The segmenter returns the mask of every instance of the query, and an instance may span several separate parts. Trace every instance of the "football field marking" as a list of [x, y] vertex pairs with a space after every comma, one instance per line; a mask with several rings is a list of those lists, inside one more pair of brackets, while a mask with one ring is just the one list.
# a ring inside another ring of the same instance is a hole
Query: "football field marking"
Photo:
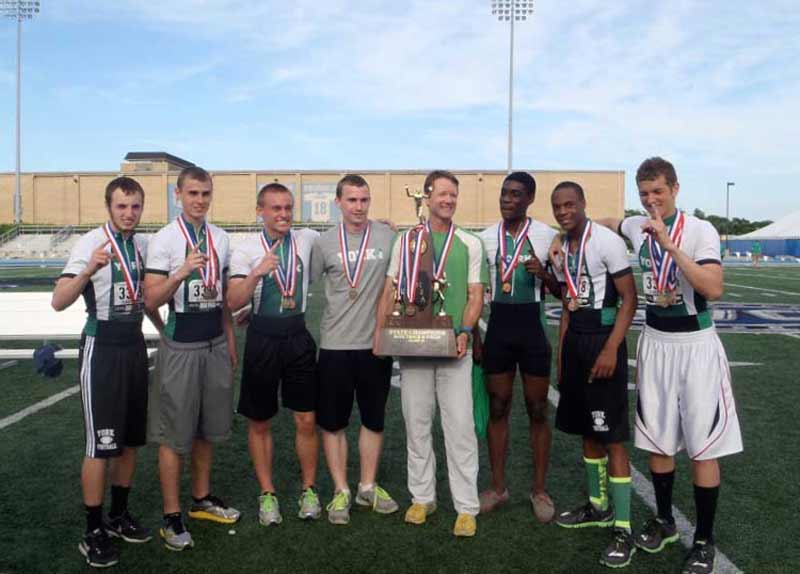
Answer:
[[783, 290], [770, 289], [762, 287], [749, 286], [745, 285], [729, 283], [725, 283], [725, 287], [726, 286], [741, 288], [761, 291], [763, 295], [764, 294], [769, 293], [773, 293], [787, 295], [800, 296], [800, 292], [785, 291]]
[[1, 430], [35, 413], [75, 394], [80, 391], [80, 385], [75, 385], [25, 408], [11, 415], [0, 420], [0, 430]]

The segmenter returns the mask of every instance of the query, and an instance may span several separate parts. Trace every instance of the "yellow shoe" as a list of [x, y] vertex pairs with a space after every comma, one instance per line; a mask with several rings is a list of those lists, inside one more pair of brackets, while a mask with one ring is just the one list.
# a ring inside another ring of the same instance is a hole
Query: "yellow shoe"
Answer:
[[405, 522], [420, 525], [425, 523], [427, 516], [435, 512], [436, 508], [436, 502], [432, 502], [430, 503], [413, 503], [408, 509], [405, 515]]
[[475, 517], [471, 515], [462, 513], [458, 515], [454, 526], [453, 533], [455, 536], [464, 537], [471, 537], [476, 534], [477, 526]]

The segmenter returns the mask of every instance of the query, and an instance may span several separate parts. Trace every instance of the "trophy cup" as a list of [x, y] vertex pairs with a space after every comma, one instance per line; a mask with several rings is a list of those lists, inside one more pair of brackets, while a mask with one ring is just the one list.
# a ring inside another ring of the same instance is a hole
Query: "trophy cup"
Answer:
[[[401, 239], [399, 247], [405, 251], [403, 259], [409, 257], [415, 259], [417, 272], [415, 278], [401, 275], [401, 281], [395, 280], [394, 301], [391, 313], [386, 316], [384, 325], [379, 331], [378, 354], [390, 356], [445, 357], [455, 358], [457, 354], [455, 335], [451, 317], [445, 313], [443, 308], [447, 283], [445, 274], [436, 280], [433, 270], [433, 239], [424, 222], [422, 211], [422, 200], [426, 197], [418, 190], [412, 195], [406, 185], [406, 194], [415, 200], [417, 216], [421, 223], [408, 232], [406, 237]], [[440, 311], [434, 315], [434, 304], [440, 305]]]

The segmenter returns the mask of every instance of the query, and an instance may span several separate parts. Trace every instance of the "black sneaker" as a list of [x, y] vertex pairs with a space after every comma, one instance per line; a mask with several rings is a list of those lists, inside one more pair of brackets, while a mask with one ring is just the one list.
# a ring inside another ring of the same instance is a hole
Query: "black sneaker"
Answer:
[[668, 544], [676, 542], [679, 538], [676, 526], [674, 522], [670, 523], [661, 518], [654, 518], [647, 521], [644, 526], [642, 531], [635, 538], [635, 543], [637, 547], [649, 553], [658, 553]]
[[566, 511], [559, 514], [556, 520], [556, 525], [566, 528], [601, 527], [609, 527], [613, 526], [614, 518], [614, 509], [610, 506], [605, 510], [596, 509], [590, 502], [585, 505], [570, 511]]
[[104, 529], [97, 528], [91, 532], [85, 534], [84, 538], [79, 544], [78, 549], [85, 558], [88, 565], [97, 568], [109, 567], [117, 564], [119, 560], [118, 551]]
[[152, 539], [152, 530], [139, 524], [137, 520], [131, 516], [127, 509], [122, 515], [113, 518], [109, 516], [108, 521], [105, 525], [108, 534], [113, 537], [120, 538], [129, 543], [145, 543]]
[[630, 564], [632, 556], [636, 550], [632, 534], [627, 530], [615, 527], [612, 541], [601, 554], [600, 563], [605, 566], [613, 568], [621, 568]]
[[714, 545], [705, 541], [696, 541], [688, 554], [683, 566], [682, 574], [713, 574], [715, 566], [715, 549]]

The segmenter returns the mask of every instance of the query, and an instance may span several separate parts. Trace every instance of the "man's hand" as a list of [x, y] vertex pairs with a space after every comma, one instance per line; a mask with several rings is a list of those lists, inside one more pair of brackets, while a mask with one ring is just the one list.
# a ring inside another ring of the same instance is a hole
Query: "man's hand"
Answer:
[[590, 380], [595, 379], [606, 379], [611, 377], [616, 369], [617, 359], [617, 350], [604, 345], [604, 347], [597, 358], [594, 365], [591, 370], [590, 375]]
[[466, 355], [469, 338], [469, 334], [465, 332], [457, 334], [456, 340], [457, 354], [457, 358], [462, 358]]
[[106, 249], [112, 241], [109, 239], [99, 247], [93, 251], [89, 261], [85, 270], [85, 273], [90, 277], [100, 269], [109, 264], [115, 257], [113, 251], [107, 251]]
[[525, 270], [530, 274], [534, 275], [540, 279], [544, 279], [546, 275], [546, 271], [540, 260], [536, 256], [535, 254], [532, 254], [530, 258], [524, 264]]
[[642, 231], [653, 237], [664, 250], [667, 251], [674, 247], [673, 243], [670, 237], [666, 226], [662, 218], [659, 209], [653, 206], [653, 212], [652, 217], [645, 222], [642, 226]]
[[279, 265], [279, 260], [277, 256], [271, 252], [265, 254], [257, 266], [251, 272], [257, 277], [261, 277], [271, 274]]
[[199, 242], [192, 249], [188, 255], [187, 255], [183, 264], [176, 273], [177, 278], [182, 281], [188, 278], [196, 270], [203, 268], [208, 260], [208, 256], [199, 251]]

